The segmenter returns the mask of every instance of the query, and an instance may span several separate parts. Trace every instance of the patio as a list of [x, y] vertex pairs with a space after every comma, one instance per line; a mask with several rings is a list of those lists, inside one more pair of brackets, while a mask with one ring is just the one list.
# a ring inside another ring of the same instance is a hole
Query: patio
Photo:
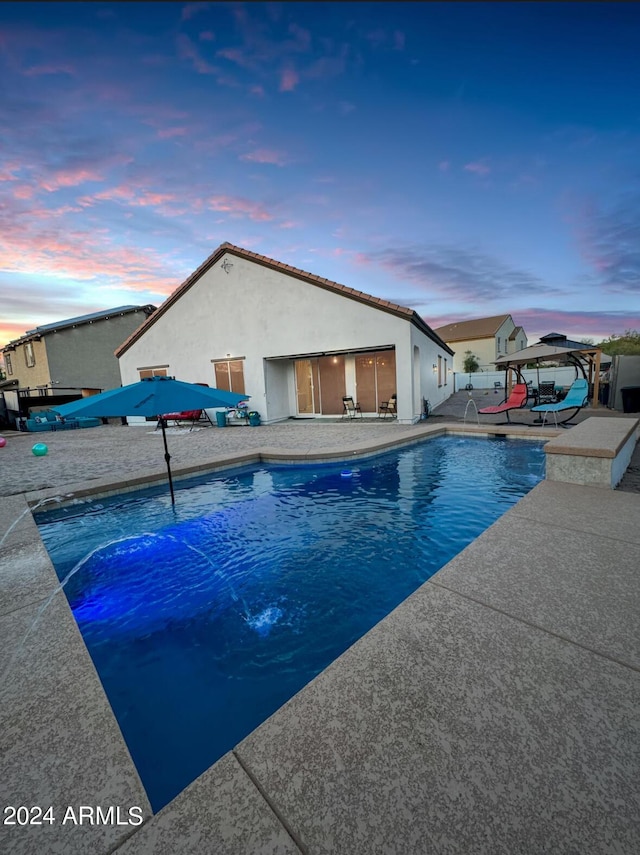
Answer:
[[[259, 853], [506, 853], [581, 852], [629, 855], [637, 850], [637, 817], [640, 810], [640, 649], [637, 628], [640, 607], [639, 447], [617, 491], [544, 481], [246, 739], [154, 817], [64, 596], [54, 595], [57, 580], [28, 511], [0, 545], [0, 658], [3, 748], [0, 772], [7, 804], [54, 806], [55, 824], [27, 827], [0, 826], [0, 850], [13, 853], [88, 853], [130, 855], [161, 853], [252, 855]], [[382, 420], [328, 423], [293, 421], [271, 426], [170, 431], [169, 444], [175, 474], [253, 459], [260, 453], [275, 459], [316, 459], [343, 452], [348, 457], [448, 430], [553, 437], [561, 431], [531, 426], [491, 427], [491, 417], [462, 421], [469, 396], [460, 392], [424, 422], [410, 426]], [[48, 435], [49, 453], [41, 459], [31, 455], [32, 436], [12, 433], [1, 456], [0, 539], [27, 508], [25, 490], [30, 502], [73, 491], [107, 490], [124, 481], [131, 487], [164, 474], [160, 436], [152, 429], [108, 425], [89, 431]], [[120, 806], [123, 818], [132, 805], [141, 806], [145, 824], [61, 825], [69, 805]], [[606, 410], [586, 411], [579, 416], [636, 419]]]

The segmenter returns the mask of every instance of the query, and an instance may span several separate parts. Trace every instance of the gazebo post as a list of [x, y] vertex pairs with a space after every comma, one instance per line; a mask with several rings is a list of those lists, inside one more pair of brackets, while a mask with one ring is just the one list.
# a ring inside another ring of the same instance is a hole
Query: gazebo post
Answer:
[[597, 350], [595, 354], [595, 370], [593, 382], [593, 393], [592, 408], [597, 408], [599, 400], [600, 367], [601, 357], [601, 351]]

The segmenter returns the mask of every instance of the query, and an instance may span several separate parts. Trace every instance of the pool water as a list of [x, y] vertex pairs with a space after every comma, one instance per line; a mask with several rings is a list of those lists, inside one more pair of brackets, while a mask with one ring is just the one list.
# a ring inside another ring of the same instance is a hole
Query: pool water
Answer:
[[543, 443], [503, 439], [440, 437], [353, 463], [246, 467], [178, 483], [174, 509], [165, 486], [36, 514], [36, 521], [61, 581], [67, 577], [66, 594], [155, 812], [270, 715], [475, 538], [544, 477]]

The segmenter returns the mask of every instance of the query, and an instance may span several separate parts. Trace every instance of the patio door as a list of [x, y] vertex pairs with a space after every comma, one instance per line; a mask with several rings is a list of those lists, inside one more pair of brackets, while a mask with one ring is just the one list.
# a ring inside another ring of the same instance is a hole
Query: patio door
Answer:
[[340, 355], [295, 360], [295, 368], [297, 407], [297, 413], [301, 416], [311, 416], [319, 414], [341, 415], [343, 407], [342, 398], [345, 394], [345, 375], [344, 356]]
[[315, 403], [317, 395], [317, 364], [314, 372], [314, 363], [317, 360], [305, 359], [295, 360], [295, 370], [297, 401], [297, 409], [298, 415], [305, 415], [312, 416], [316, 413]]
[[396, 371], [395, 350], [376, 352], [359, 354], [355, 359], [357, 400], [364, 412], [377, 412], [381, 402], [388, 400], [396, 391]]

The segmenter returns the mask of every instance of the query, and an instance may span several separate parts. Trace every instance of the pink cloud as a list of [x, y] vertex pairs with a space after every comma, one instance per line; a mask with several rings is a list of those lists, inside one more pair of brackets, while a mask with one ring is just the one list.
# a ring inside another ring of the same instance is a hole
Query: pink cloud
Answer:
[[271, 164], [279, 166], [284, 166], [287, 162], [284, 155], [280, 152], [272, 150], [263, 149], [259, 149], [243, 155], [239, 158], [242, 160], [259, 163]]
[[[7, 321], [0, 321], [0, 347], [2, 347], [10, 341], [14, 340], [25, 334], [26, 326], [24, 323]], [[2, 359], [2, 355], [0, 353], [0, 359]]]
[[[574, 311], [548, 310], [540, 308], [526, 308], [513, 313], [514, 321], [524, 327], [532, 344], [540, 335], [544, 335], [551, 331], [558, 331], [578, 340], [585, 335], [598, 341], [613, 334], [622, 335], [626, 329], [640, 329], [640, 312]], [[534, 330], [542, 330], [541, 333], [529, 334]]]
[[134, 199], [135, 193], [131, 187], [124, 185], [106, 189], [91, 195], [86, 195], [78, 198], [76, 202], [83, 207], [90, 207], [97, 201], [124, 201], [129, 202]]
[[185, 34], [179, 34], [177, 38], [178, 52], [180, 59], [191, 61], [195, 70], [201, 74], [219, 74], [219, 69], [212, 65], [201, 56], [197, 48]]
[[279, 90], [281, 92], [293, 91], [296, 87], [299, 81], [299, 74], [291, 67], [287, 67], [281, 72]]
[[340, 247], [336, 247], [329, 251], [330, 256], [338, 258], [348, 257], [356, 255], [354, 252], [355, 251]]
[[189, 133], [189, 129], [185, 127], [172, 127], [172, 128], [159, 129], [157, 134], [160, 139], [169, 139], [177, 137], [185, 136]]
[[75, 71], [70, 65], [60, 65], [46, 64], [42, 65], [32, 66], [24, 71], [25, 76], [31, 76], [54, 75], [59, 74], [74, 75]]
[[250, 55], [248, 55], [238, 48], [225, 48], [217, 51], [215, 55], [226, 59], [247, 70], [256, 71], [256, 63], [254, 58]]
[[204, 31], [199, 34], [199, 40], [204, 41], [211, 42], [215, 40], [215, 34], [211, 31]]
[[159, 206], [169, 201], [173, 201], [175, 198], [174, 194], [163, 193], [145, 192], [138, 197], [134, 204], [141, 206]]
[[449, 170], [450, 166], [450, 161], [446, 160], [442, 160], [438, 165], [438, 168], [441, 172], [445, 172]]
[[228, 213], [234, 216], [248, 216], [251, 220], [258, 221], [269, 221], [273, 219], [273, 215], [268, 212], [261, 204], [237, 197], [225, 196], [214, 196], [208, 200], [210, 208], [213, 210]]
[[463, 167], [466, 171], [482, 176], [489, 174], [491, 171], [490, 167], [484, 162], [480, 161], [472, 162], [467, 164]]
[[[213, 155], [224, 149], [228, 148], [237, 141], [240, 135], [245, 136], [244, 128], [242, 134], [232, 132], [194, 141], [194, 148], [198, 151], [203, 151]], [[248, 129], [246, 133], [252, 133]]]
[[19, 179], [14, 173], [20, 170], [21, 166], [19, 163], [13, 163], [9, 164], [7, 163], [4, 171], [0, 172], [0, 182], [5, 181], [15, 181]]
[[405, 46], [405, 34], [401, 31], [395, 31], [393, 35], [393, 41], [394, 49], [400, 51], [404, 50]]
[[265, 96], [265, 91], [263, 85], [254, 85], [250, 87], [249, 92], [254, 95], [261, 97]]
[[353, 256], [353, 260], [357, 265], [367, 267], [365, 266], [370, 266], [373, 262], [365, 253], [359, 252], [355, 252]]
[[15, 199], [24, 200], [31, 199], [34, 195], [35, 191], [33, 187], [29, 185], [19, 185], [13, 189], [13, 196]]
[[91, 207], [97, 202], [115, 202], [137, 207], [160, 207], [176, 199], [175, 194], [149, 191], [127, 185], [120, 185], [96, 193], [90, 196], [79, 197], [77, 201], [81, 207]]
[[167, 267], [162, 258], [142, 249], [114, 246], [105, 230], [95, 229], [90, 230], [68, 229], [61, 240], [57, 229], [27, 230], [17, 228], [8, 232], [4, 229], [0, 243], [0, 264], [5, 270], [33, 275], [53, 276], [78, 280], [104, 282], [107, 287], [110, 280], [119, 288], [126, 286], [127, 290], [138, 291], [150, 291], [157, 294], [169, 293], [176, 288], [176, 278], [166, 276]]
[[84, 168], [80, 168], [67, 170], [60, 170], [54, 174], [52, 178], [41, 182], [41, 187], [50, 192], [54, 192], [64, 187], [69, 187], [76, 186], [90, 181], [94, 181], [98, 182], [103, 180], [102, 176], [94, 170]]

